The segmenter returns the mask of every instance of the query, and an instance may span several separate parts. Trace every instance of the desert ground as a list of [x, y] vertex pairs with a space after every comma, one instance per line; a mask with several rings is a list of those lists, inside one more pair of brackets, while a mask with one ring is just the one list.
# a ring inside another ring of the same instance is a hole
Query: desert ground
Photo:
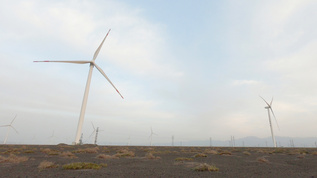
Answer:
[[1, 177], [302, 177], [317, 177], [317, 148], [269, 148], [239, 147], [235, 148], [229, 147], [158, 147], [136, 146], [111, 146], [83, 145], [77, 146], [62, 144], [57, 145], [0, 145], [0, 171]]

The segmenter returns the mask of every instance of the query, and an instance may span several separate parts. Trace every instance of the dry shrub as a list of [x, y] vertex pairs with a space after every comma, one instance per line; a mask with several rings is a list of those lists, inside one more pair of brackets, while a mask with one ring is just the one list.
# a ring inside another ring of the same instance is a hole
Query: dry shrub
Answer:
[[268, 161], [265, 157], [261, 157], [257, 158], [257, 161], [263, 163], [269, 163], [269, 159]]
[[72, 152], [77, 153], [98, 153], [99, 149], [98, 147], [93, 147], [91, 148], [79, 149]]
[[317, 151], [315, 151], [310, 154], [314, 155], [317, 155]]
[[229, 151], [222, 151], [217, 154], [221, 155], [231, 155], [233, 154]]
[[197, 158], [198, 157], [207, 157], [207, 155], [202, 153], [199, 153], [193, 156]]
[[76, 154], [74, 154], [69, 151], [64, 152], [60, 153], [60, 156], [67, 158], [74, 159], [72, 158], [76, 158], [78, 157], [74, 155]]
[[247, 156], [251, 155], [251, 153], [247, 151], [244, 151], [243, 154], [245, 155], [249, 155]]
[[58, 165], [52, 162], [44, 160], [45, 161], [43, 161], [39, 164], [38, 168], [42, 170], [43, 169], [50, 168], [54, 168], [58, 167]]
[[210, 149], [206, 149], [204, 152], [204, 153], [209, 154], [214, 154], [214, 155], [219, 153], [215, 150]]
[[160, 157], [156, 156], [155, 156], [151, 153], [146, 153], [145, 158], [150, 159], [162, 159]]
[[179, 157], [174, 159], [176, 160], [174, 161], [189, 161], [194, 160], [192, 158]]
[[207, 164], [205, 163], [198, 165], [197, 167], [193, 168], [193, 170], [198, 171], [219, 171], [219, 168], [215, 167], [217, 166]]
[[13, 154], [9, 154], [11, 155], [7, 157], [0, 156], [0, 164], [1, 162], [16, 163], [24, 162], [28, 160], [29, 160], [29, 158], [25, 156], [17, 156]]
[[96, 158], [103, 159], [117, 159], [119, 158], [114, 155], [113, 156], [104, 154], [99, 154], [99, 156], [98, 154]]
[[132, 151], [127, 150], [129, 149], [121, 149], [116, 152], [118, 153], [114, 155], [117, 157], [135, 157], [135, 153]]
[[62, 168], [65, 169], [76, 169], [74, 170], [79, 169], [101, 169], [103, 167], [107, 167], [107, 164], [102, 163], [104, 164], [87, 163], [85, 162], [75, 162], [77, 163], [72, 163], [63, 165]]

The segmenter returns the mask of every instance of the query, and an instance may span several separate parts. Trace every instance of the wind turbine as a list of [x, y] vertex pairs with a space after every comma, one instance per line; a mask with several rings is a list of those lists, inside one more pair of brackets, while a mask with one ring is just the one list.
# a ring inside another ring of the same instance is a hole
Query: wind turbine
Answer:
[[[96, 130], [92, 122], [91, 123], [94, 130], [93, 131], [89, 137], [89, 139], [94, 135], [96, 135]], [[97, 127], [97, 129], [98, 129], [98, 128]]]
[[274, 113], [272, 108], [273, 96], [271, 101], [270, 104], [262, 97], [260, 96], [264, 101], [264, 102], [268, 105], [264, 108], [267, 109], [268, 113], [270, 128], [271, 128], [271, 133], [274, 147], [277, 147], [276, 141], [274, 136], [273, 129], [272, 125], [270, 111], [274, 117], [275, 120], [278, 128], [279, 130], [279, 127]]
[[53, 130], [52, 135], [48, 138], [50, 139], [50, 143], [52, 146], [55, 142], [55, 138], [59, 138], [57, 137], [56, 137], [54, 133], [56, 132]]
[[17, 113], [14, 118], [9, 125], [4, 125], [0, 126], [1, 127], [8, 127], [6, 136], [4, 141], [3, 144], [6, 144], [8, 136], [10, 129], [10, 128], [14, 129], [17, 134], [18, 132], [17, 131], [12, 125], [17, 116]]
[[92, 60], [88, 61], [33, 61], [36, 62], [55, 62], [64, 63], [83, 64], [90, 64], [88, 76], [85, 90], [82, 104], [81, 109], [76, 135], [74, 144], [80, 144], [80, 138], [82, 133], [82, 129], [84, 118], [87, 102], [88, 98], [89, 90], [91, 79], [93, 68], [96, 67], [99, 72], [103, 75], [114, 88], [123, 99], [123, 97], [120, 93], [107, 76], [104, 72], [95, 62], [96, 59], [103, 44], [109, 33], [111, 29], [110, 28], [108, 32], [106, 35], [100, 45], [95, 52]]
[[149, 137], [150, 139], [150, 146], [152, 146], [152, 137], [153, 135], [157, 135], [157, 134], [153, 132], [152, 127], [151, 128], [151, 133]]

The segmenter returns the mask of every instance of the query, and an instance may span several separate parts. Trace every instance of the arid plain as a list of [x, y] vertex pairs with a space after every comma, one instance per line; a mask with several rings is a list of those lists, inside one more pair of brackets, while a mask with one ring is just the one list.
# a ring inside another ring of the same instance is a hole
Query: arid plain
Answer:
[[1, 177], [317, 177], [317, 148], [272, 148], [238, 147], [234, 148], [230, 147], [158, 147], [136, 146], [109, 146], [87, 145], [76, 146], [63, 144], [57, 145], [0, 145], [0, 167]]

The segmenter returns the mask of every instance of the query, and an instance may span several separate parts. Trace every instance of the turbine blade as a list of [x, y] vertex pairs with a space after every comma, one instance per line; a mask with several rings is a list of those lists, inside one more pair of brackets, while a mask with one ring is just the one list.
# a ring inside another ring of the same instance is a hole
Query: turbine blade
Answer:
[[17, 115], [16, 113], [16, 115], [12, 121], [11, 120], [10, 127], [16, 118], [17, 116]]
[[95, 131], [93, 131], [89, 137], [90, 138], [94, 135]]
[[270, 107], [270, 105], [263, 97], [259, 96], [260, 97], [261, 97], [266, 104]]
[[272, 108], [270, 106], [270, 109], [275, 120], [278, 128], [280, 130], [278, 123]]
[[53, 62], [64, 63], [68, 63], [81, 64], [92, 63], [92, 61], [51, 61], [45, 60], [47, 61], [32, 61], [35, 62]]
[[92, 127], [93, 125], [94, 130], [96, 130], [92, 122], [91, 121]]
[[108, 33], [106, 35], [100, 45], [95, 52], [93, 57], [93, 61], [95, 61], [95, 59], [96, 59], [103, 44], [109, 33], [111, 29], [109, 29]]
[[104, 72], [98, 65], [94, 64], [94, 65], [99, 71], [108, 81], [114, 88], [122, 98], [123, 100], [124, 98], [113, 84]]
[[272, 96], [272, 99], [270, 103], [270, 106], [272, 106], [273, 98]]
[[9, 126], [14, 129], [17, 134], [19, 134], [17, 130], [12, 126]]

